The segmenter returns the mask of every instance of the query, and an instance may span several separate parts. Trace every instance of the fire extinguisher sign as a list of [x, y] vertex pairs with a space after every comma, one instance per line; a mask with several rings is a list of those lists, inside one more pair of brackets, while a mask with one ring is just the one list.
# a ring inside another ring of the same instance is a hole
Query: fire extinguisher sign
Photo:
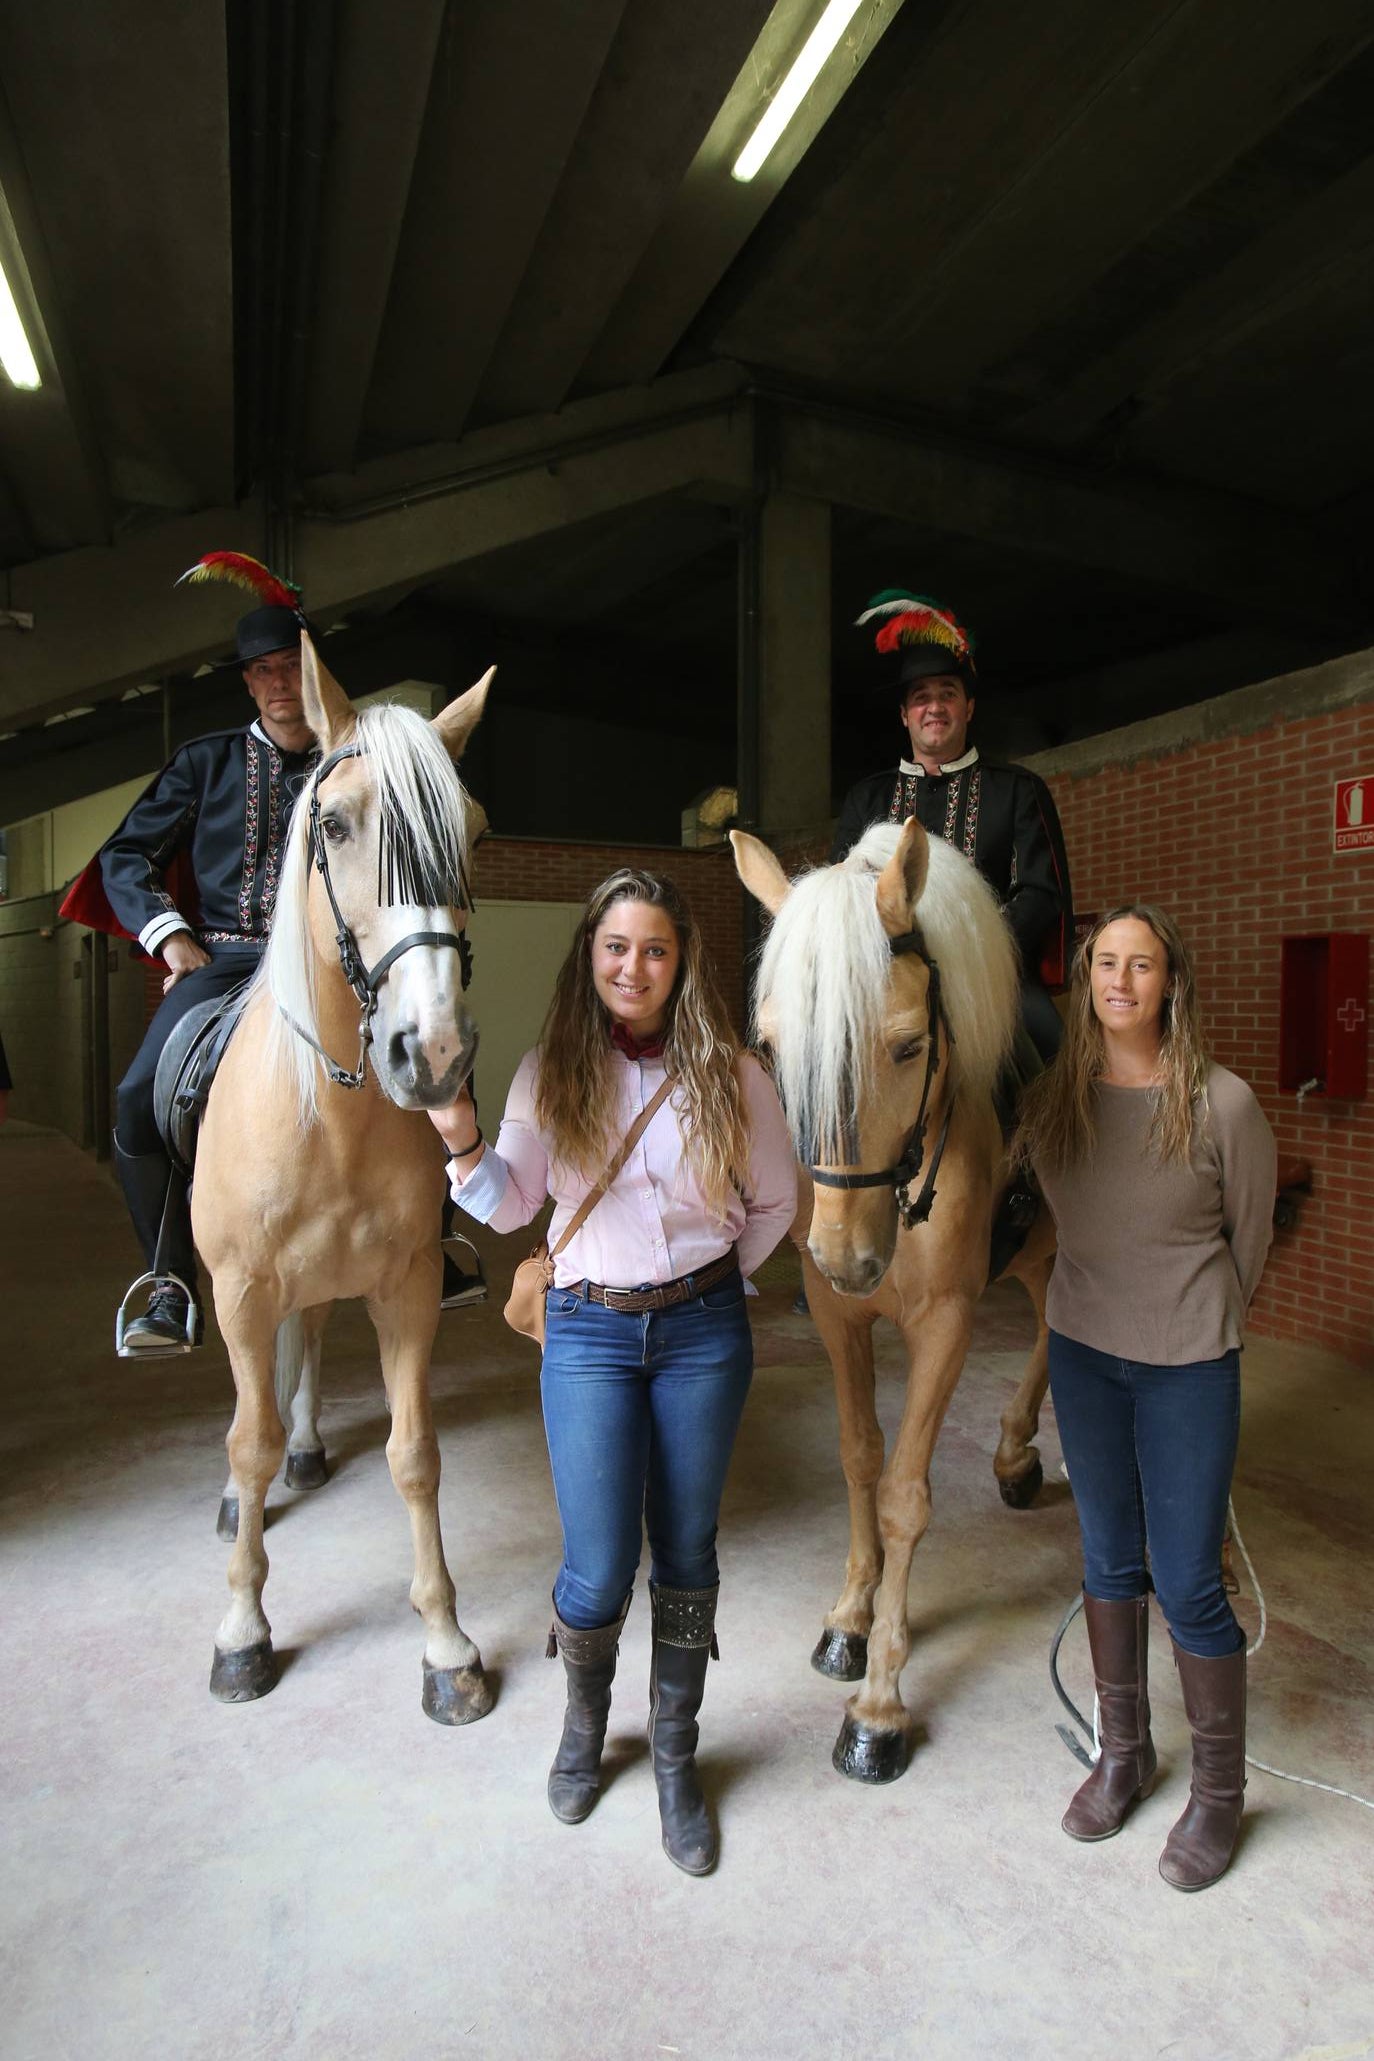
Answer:
[[1374, 774], [1335, 782], [1333, 833], [1335, 853], [1374, 850]]

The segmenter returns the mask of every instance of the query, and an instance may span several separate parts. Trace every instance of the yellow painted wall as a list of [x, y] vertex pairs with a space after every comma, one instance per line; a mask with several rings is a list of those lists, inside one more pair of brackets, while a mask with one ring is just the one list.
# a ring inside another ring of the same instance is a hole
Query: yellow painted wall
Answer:
[[575, 931], [582, 907], [581, 903], [504, 902], [479, 898], [479, 905], [469, 923], [474, 952], [474, 974], [468, 1000], [481, 1034], [475, 1077], [484, 1133], [495, 1138], [509, 1083], [522, 1055], [535, 1043], [552, 993], [554, 977]]

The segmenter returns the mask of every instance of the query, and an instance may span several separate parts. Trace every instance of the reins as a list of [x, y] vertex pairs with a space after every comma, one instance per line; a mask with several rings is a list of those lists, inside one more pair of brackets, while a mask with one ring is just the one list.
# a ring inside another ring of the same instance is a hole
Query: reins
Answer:
[[915, 954], [926, 967], [929, 975], [927, 998], [929, 1029], [925, 1075], [916, 1120], [894, 1165], [879, 1172], [835, 1173], [812, 1164], [809, 1170], [813, 1180], [823, 1186], [847, 1190], [891, 1185], [895, 1191], [899, 1216], [904, 1228], [910, 1229], [928, 1220], [936, 1197], [936, 1182], [950, 1130], [956, 1095], [951, 1093], [939, 1135], [922, 1187], [913, 1201], [909, 1190], [924, 1166], [929, 1102], [940, 1059], [940, 1033], [943, 1026], [947, 1047], [955, 1042], [944, 1015], [938, 963], [927, 953], [921, 932], [913, 929], [889, 940], [892, 957]]
[[[466, 992], [472, 975], [472, 950], [465, 933], [422, 931], [410, 933], [390, 948], [370, 971], [365, 965], [355, 936], [340, 907], [333, 887], [321, 818], [319, 791], [329, 773], [345, 760], [366, 756], [361, 746], [353, 742], [330, 753], [320, 765], [310, 791], [307, 842], [307, 867], [313, 864], [320, 873], [336, 924], [336, 939], [341, 969], [361, 1007], [357, 1069], [351, 1072], [335, 1063], [320, 1043], [278, 1003], [279, 1011], [292, 1030], [317, 1052], [332, 1084], [355, 1090], [363, 1086], [380, 988], [392, 966], [408, 951], [423, 946], [452, 948], [459, 952], [461, 988]], [[459, 909], [470, 913], [475, 907], [466, 868], [459, 858]]]

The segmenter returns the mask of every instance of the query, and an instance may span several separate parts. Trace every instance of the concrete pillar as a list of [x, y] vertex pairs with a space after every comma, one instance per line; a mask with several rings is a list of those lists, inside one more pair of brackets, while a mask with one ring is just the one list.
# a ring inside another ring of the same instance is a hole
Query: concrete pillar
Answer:
[[830, 816], [831, 573], [830, 507], [827, 503], [776, 491], [766, 496], [759, 512], [758, 821], [764, 835], [820, 825]]

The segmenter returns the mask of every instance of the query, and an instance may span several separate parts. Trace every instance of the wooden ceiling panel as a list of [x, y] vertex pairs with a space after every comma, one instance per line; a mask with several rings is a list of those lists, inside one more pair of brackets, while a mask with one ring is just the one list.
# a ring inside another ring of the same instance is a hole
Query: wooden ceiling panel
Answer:
[[78, 7], [36, 7], [21, 0], [0, 0], [6, 90], [65, 324], [71, 335], [115, 498], [143, 506], [182, 508], [233, 491], [233, 389], [228, 98], [224, 8], [214, 0], [142, 0], [135, 11], [117, 0], [83, 0]]
[[1119, 0], [1111, 7], [1084, 6], [1083, 0], [1045, 0], [1032, 10], [1016, 0], [980, 0], [936, 11], [907, 6], [889, 28], [875, 64], [865, 67], [807, 162], [801, 166], [705, 318], [703, 342], [718, 351], [837, 384], [906, 394], [917, 360], [909, 343], [936, 275], [1061, 136], [1176, 8], [1177, 0]]
[[351, 0], [340, 8], [331, 142], [324, 170], [321, 240], [316, 285], [317, 318], [312, 339], [302, 458], [308, 473], [350, 469], [355, 459], [429, 95], [436, 48], [445, 13], [445, 0], [391, 0], [384, 11], [367, 0]]
[[678, 0], [631, 0], [588, 109], [587, 117], [511, 308], [478, 399], [477, 414], [485, 421], [507, 419], [556, 408], [569, 396], [586, 359], [667, 211], [770, 11], [772, 0], [698, 0], [688, 9]]
[[1198, 363], [1189, 379], [1180, 378], [1157, 406], [1147, 406], [1122, 429], [1122, 454], [1132, 463], [1291, 508], [1312, 509], [1355, 492], [1374, 476], [1374, 266], [1353, 260], [1325, 268], [1320, 296], [1310, 292], [1223, 358]]
[[544, 226], [625, 6], [625, 0], [531, 0], [517, 9], [504, 0], [463, 0], [450, 6], [435, 59], [431, 89], [365, 417], [363, 444], [369, 455], [458, 438], [467, 424], [473, 401]]

